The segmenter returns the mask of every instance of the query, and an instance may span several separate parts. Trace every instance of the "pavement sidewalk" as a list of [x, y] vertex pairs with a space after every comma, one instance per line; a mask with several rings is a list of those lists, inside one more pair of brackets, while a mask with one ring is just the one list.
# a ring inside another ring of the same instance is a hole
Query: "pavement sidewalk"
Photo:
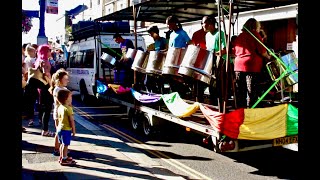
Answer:
[[[61, 166], [58, 162], [58, 156], [53, 156], [52, 151], [53, 153], [54, 138], [41, 136], [41, 127], [38, 123], [38, 119], [35, 119], [35, 127], [27, 127], [28, 121], [22, 119], [22, 125], [26, 128], [26, 132], [22, 132], [22, 180], [45, 179], [60, 179], [110, 179], [114, 180], [119, 179], [152, 179], [179, 180], [184, 178], [174, 173], [160, 165], [160, 164], [136, 149], [131, 147], [111, 133], [101, 127], [96, 126], [79, 115], [75, 113], [76, 127], [76, 137], [73, 138], [69, 147], [71, 156], [78, 162], [74, 167], [66, 166]], [[54, 131], [54, 124], [53, 119], [50, 119], [49, 126], [49, 130]]]

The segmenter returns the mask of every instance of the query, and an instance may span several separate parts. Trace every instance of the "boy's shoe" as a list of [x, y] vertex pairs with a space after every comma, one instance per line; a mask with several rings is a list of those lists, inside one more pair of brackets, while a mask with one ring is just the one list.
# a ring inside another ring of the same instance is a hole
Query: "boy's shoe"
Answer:
[[[69, 157], [68, 155], [67, 160], [74, 161], [74, 160], [70, 155]], [[58, 162], [60, 163], [62, 159], [62, 157], [60, 155], [59, 158]]]
[[54, 150], [52, 154], [55, 156], [59, 156], [60, 154], [60, 152], [55, 150]]
[[60, 165], [65, 166], [71, 166], [76, 164], [76, 162], [71, 158], [73, 157], [69, 157], [66, 159], [62, 159], [59, 161]]

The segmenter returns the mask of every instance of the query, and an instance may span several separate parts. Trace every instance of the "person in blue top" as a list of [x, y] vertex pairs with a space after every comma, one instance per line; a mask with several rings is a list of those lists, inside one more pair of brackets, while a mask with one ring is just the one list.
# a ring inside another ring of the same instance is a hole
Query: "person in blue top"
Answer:
[[185, 30], [182, 29], [182, 26], [177, 17], [172, 15], [173, 16], [168, 16], [166, 20], [167, 27], [172, 31], [170, 35], [169, 42], [169, 47], [181, 48], [185, 48], [188, 46], [186, 45], [192, 44], [191, 38], [188, 35]]
[[[151, 26], [147, 31], [154, 41], [155, 42], [148, 46], [148, 51], [149, 51], [166, 52], [168, 49], [168, 41], [166, 38], [159, 36], [159, 30], [157, 26]], [[149, 75], [147, 73], [146, 78], [146, 86], [148, 91], [152, 91], [154, 93], [163, 93], [163, 88], [164, 90], [163, 84], [163, 80], [161, 76]]]
[[159, 30], [157, 26], [151, 26], [148, 30], [149, 35], [153, 38], [154, 42], [154, 50], [157, 51], [166, 51], [168, 48], [168, 42], [166, 38], [159, 36]]
[[[173, 15], [169, 16], [168, 16], [166, 20], [166, 24], [169, 29], [169, 31], [173, 31], [170, 34], [169, 42], [168, 44], [169, 48], [187, 48], [188, 45], [193, 43], [191, 39], [185, 30], [183, 30], [182, 26], [177, 17]], [[180, 79], [176, 79], [176, 77], [168, 77], [167, 80], [170, 86], [171, 91], [173, 92], [177, 92], [184, 98], [186, 97], [184, 97], [189, 91], [190, 93], [190, 81], [191, 80], [186, 77], [185, 76], [182, 80]]]
[[120, 34], [116, 33], [113, 37], [114, 41], [119, 44], [119, 49], [120, 47], [122, 57], [121, 58], [116, 64], [116, 71], [120, 73], [121, 72], [123, 72], [120, 70], [124, 70], [125, 72], [125, 76], [123, 84], [122, 82], [121, 84], [127, 87], [133, 86], [132, 85], [134, 81], [133, 77], [134, 77], [133, 71], [131, 68], [133, 61], [134, 60], [130, 58], [126, 58], [126, 54], [129, 48], [135, 49], [133, 42], [129, 39], [124, 39]]

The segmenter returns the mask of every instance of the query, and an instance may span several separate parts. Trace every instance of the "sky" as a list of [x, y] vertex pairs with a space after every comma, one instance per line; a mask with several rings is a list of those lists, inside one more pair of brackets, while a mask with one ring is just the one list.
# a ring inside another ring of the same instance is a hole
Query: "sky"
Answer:
[[[65, 33], [64, 32], [64, 18], [62, 18], [64, 16], [64, 12], [67, 10], [73, 9], [79, 5], [82, 5], [85, 0], [58, 0], [58, 14], [51, 14], [45, 13], [45, 34], [47, 38], [48, 36], [48, 40], [55, 40], [56, 35]], [[22, 32], [22, 43], [37, 43], [37, 38], [39, 31], [39, 19], [37, 18], [32, 18], [32, 22], [33, 26], [30, 31], [26, 34]], [[39, 0], [22, 0], [22, 9], [25, 10], [35, 10], [39, 11], [40, 8], [39, 4]], [[61, 18], [62, 19], [58, 20], [60, 18]]]

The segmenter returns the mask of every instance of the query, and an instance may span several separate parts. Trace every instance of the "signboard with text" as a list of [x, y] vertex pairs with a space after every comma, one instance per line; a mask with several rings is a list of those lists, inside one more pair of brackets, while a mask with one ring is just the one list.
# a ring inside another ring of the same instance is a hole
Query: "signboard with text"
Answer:
[[58, 0], [46, 0], [46, 13], [53, 14], [58, 14]]

